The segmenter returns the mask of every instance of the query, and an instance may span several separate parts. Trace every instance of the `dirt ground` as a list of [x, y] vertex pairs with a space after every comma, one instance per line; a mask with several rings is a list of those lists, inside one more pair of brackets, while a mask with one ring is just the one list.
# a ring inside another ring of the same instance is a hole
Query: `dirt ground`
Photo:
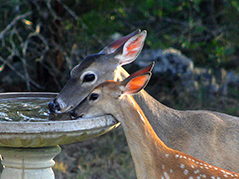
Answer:
[[55, 158], [56, 164], [54, 167], [54, 170], [56, 175], [56, 179], [107, 179], [114, 178], [125, 179], [127, 178], [132, 179], [136, 178], [134, 168], [133, 162], [126, 141], [121, 125], [118, 128], [102, 136], [89, 140], [73, 144], [65, 145], [61, 146], [62, 152]]

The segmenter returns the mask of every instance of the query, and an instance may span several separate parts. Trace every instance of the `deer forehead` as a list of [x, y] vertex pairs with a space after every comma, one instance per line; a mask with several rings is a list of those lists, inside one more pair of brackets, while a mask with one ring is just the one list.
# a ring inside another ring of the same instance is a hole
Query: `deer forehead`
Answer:
[[72, 69], [71, 74], [71, 75], [75, 75], [80, 74], [86, 70], [89, 69], [95, 68], [97, 64], [98, 63], [102, 62], [102, 55], [95, 54], [93, 55], [88, 56], [78, 65], [77, 65]]
[[112, 80], [109, 80], [105, 82], [98, 85], [93, 91], [93, 92], [98, 93], [102, 93], [112, 95], [119, 92], [120, 90], [120, 88], [119, 83], [121, 82], [116, 82]]

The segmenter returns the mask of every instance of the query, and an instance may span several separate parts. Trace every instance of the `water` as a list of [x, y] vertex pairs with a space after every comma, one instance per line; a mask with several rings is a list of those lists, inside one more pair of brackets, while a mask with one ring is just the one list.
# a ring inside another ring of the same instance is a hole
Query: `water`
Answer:
[[49, 121], [49, 117], [50, 115], [48, 109], [48, 104], [52, 99], [52, 98], [32, 97], [16, 97], [14, 98], [1, 99], [0, 102], [0, 121], [17, 122], [32, 122], [37, 121], [35, 122], [45, 121]]

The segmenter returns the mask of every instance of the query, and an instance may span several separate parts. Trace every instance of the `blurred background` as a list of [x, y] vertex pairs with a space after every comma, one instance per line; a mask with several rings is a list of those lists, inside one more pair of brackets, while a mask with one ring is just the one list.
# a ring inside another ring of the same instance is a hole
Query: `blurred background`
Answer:
[[[59, 92], [70, 77], [70, 70], [88, 55], [98, 52], [111, 42], [138, 29], [147, 30], [148, 34], [142, 53], [134, 63], [124, 67], [131, 73], [154, 60], [156, 64], [153, 76], [146, 90], [160, 102], [170, 107], [183, 110], [190, 109], [206, 109], [218, 111], [233, 115], [239, 116], [239, 37], [238, 33], [239, 25], [239, 0], [173, 0], [169, 1], [163, 0], [101, 0], [97, 1], [91, 0], [71, 0], [67, 1], [59, 0], [0, 0], [0, 92], [25, 91], [36, 91]], [[54, 168], [57, 179], [114, 178], [136, 178], [131, 157], [121, 127], [101, 137], [80, 143], [62, 146], [62, 152], [56, 159], [57, 163]]]

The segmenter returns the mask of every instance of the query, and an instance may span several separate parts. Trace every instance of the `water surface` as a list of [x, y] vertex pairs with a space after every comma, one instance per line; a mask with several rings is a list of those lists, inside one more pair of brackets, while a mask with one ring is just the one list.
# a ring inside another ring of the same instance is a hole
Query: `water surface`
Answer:
[[48, 104], [52, 99], [53, 98], [33, 97], [16, 97], [12, 98], [0, 99], [0, 121], [17, 122], [37, 122], [53, 120], [64, 120], [69, 120], [68, 115], [64, 115], [50, 114], [48, 108]]

